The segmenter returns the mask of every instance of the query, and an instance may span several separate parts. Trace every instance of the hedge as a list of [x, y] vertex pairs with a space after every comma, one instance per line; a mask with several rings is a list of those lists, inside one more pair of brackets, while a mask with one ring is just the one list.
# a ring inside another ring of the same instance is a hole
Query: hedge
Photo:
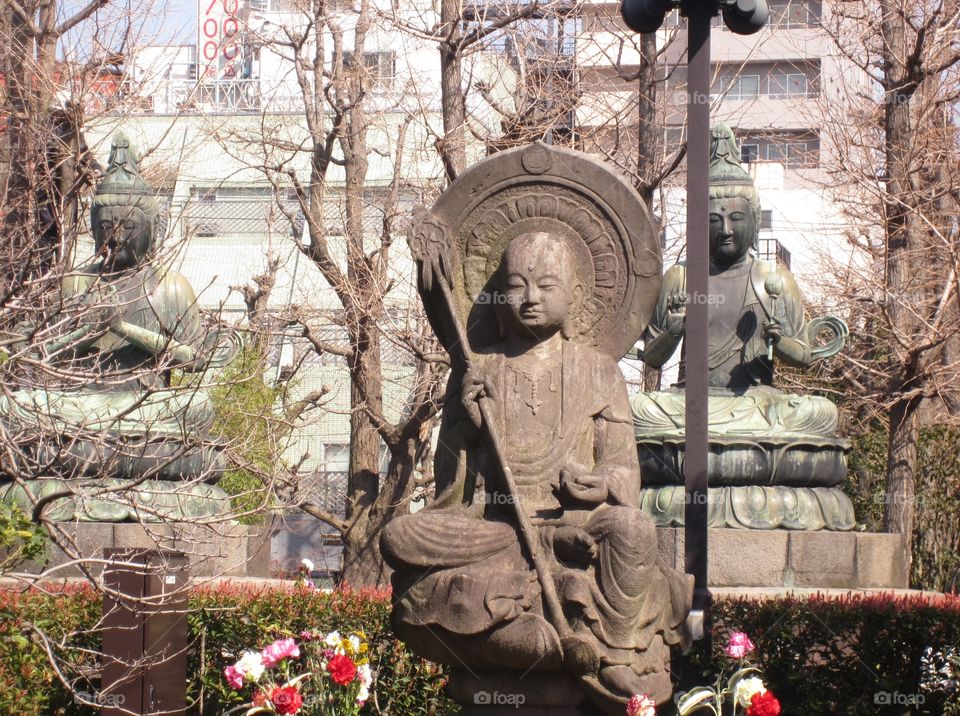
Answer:
[[960, 714], [960, 694], [956, 680], [960, 675], [960, 660], [952, 663], [950, 678], [940, 678], [939, 688], [933, 674], [924, 674], [924, 656], [955, 654], [960, 642], [960, 598], [953, 596], [912, 596], [868, 595], [859, 593], [841, 597], [781, 598], [762, 601], [743, 598], [718, 600], [713, 607], [713, 651], [709, 657], [700, 650], [690, 655], [705, 684], [710, 684], [723, 662], [722, 649], [731, 631], [745, 631], [757, 646], [756, 660], [769, 686], [782, 703], [784, 715], [815, 716], [841, 714], [848, 716], [889, 716], [905, 714]]
[[[902, 597], [853, 595], [841, 598], [719, 599], [714, 606], [713, 653], [707, 654], [701, 646], [688, 657], [702, 684], [712, 683], [721, 663], [721, 649], [730, 630], [746, 631], [757, 645], [757, 658], [769, 685], [784, 706], [784, 716], [931, 714], [960, 714], [960, 698], [955, 681], [960, 662], [953, 662], [953, 677], [923, 673], [926, 649], [946, 655], [960, 644], [960, 597]], [[376, 671], [375, 699], [369, 700], [365, 714], [455, 714], [455, 707], [441, 695], [446, 680], [441, 669], [412, 655], [389, 631], [389, 595], [373, 591], [338, 591], [327, 593], [290, 588], [258, 591], [226, 585], [193, 592], [190, 598], [190, 660], [188, 688], [192, 714], [219, 715], [232, 703], [221, 673], [238, 651], [307, 629], [353, 631], [361, 628], [373, 642], [372, 664]], [[49, 593], [0, 593], [0, 713], [21, 716], [92, 714], [94, 710], [76, 705], [47, 662], [44, 639], [58, 656], [64, 676], [78, 688], [96, 694], [96, 665], [88, 650], [97, 650], [100, 597], [90, 588]]]
[[[392, 636], [389, 625], [389, 595], [385, 592], [340, 590], [328, 593], [297, 588], [253, 589], [227, 584], [210, 589], [198, 589], [189, 596], [190, 641], [187, 691], [190, 715], [219, 716], [234, 702], [222, 676], [225, 666], [236, 661], [236, 654], [246, 648], [260, 648], [279, 636], [297, 635], [305, 629], [355, 631], [361, 629], [371, 638], [371, 664], [377, 675], [375, 697], [369, 700], [364, 714], [391, 714], [395, 716], [454, 713], [455, 708], [442, 694], [446, 678], [437, 666], [415, 656]], [[98, 692], [96, 652], [100, 642], [98, 624], [102, 607], [99, 593], [88, 587], [55, 592], [0, 592], [0, 716], [77, 716], [97, 713], [95, 708], [77, 705], [51, 667], [45, 653], [48, 644], [57, 655], [63, 675], [78, 691], [94, 694]]]

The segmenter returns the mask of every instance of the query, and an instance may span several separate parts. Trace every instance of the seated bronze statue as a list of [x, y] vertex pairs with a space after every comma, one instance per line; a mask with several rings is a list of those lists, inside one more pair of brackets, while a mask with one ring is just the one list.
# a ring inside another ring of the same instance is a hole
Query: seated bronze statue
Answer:
[[[106, 174], [96, 191], [91, 207], [91, 227], [97, 254], [92, 262], [66, 274], [58, 307], [30, 330], [34, 341], [41, 343], [37, 361], [52, 368], [33, 372], [20, 389], [0, 396], [0, 421], [21, 447], [16, 473], [36, 476], [27, 488], [12, 488], [7, 495], [32, 509], [37, 499], [62, 494], [47, 507], [46, 518], [115, 521], [137, 517], [149, 520], [165, 516], [218, 514], [229, 506], [222, 491], [213, 486], [224, 470], [221, 449], [209, 434], [214, 415], [208, 394], [194, 385], [172, 386], [171, 371], [200, 372], [229, 362], [240, 347], [237, 335], [204, 325], [193, 289], [183, 276], [155, 261], [158, 206], [152, 192], [139, 175], [137, 155], [124, 134], [114, 139]], [[129, 484], [137, 498], [113, 501], [109, 494]], [[101, 495], [84, 500], [83, 493]]]
[[[629, 696], [644, 692], [663, 702], [670, 697], [669, 646], [683, 642], [692, 583], [660, 560], [653, 520], [639, 509], [640, 474], [625, 383], [616, 362], [656, 294], [657, 276], [648, 269], [659, 260], [655, 238], [638, 246], [623, 245], [632, 237], [615, 234], [615, 208], [598, 208], [586, 187], [565, 188], [545, 172], [530, 173], [527, 165], [552, 167], [552, 173], [605, 183], [622, 181], [601, 165], [579, 154], [537, 145], [488, 158], [454, 183], [421, 226], [420, 235], [432, 235], [436, 246], [414, 248], [421, 265], [421, 292], [437, 331], [452, 357], [467, 353], [452, 374], [436, 452], [436, 499], [419, 512], [393, 520], [381, 536], [382, 551], [394, 571], [394, 628], [418, 654], [453, 666], [452, 695], [468, 705], [477, 689], [534, 689], [524, 695], [526, 706], [584, 705], [588, 713], [622, 713]], [[480, 205], [459, 216], [455, 205], [468, 194], [481, 195]], [[628, 205], [646, 220], [639, 197]], [[449, 292], [444, 272], [455, 266]]]
[[[761, 206], [751, 176], [741, 168], [737, 146], [731, 130], [721, 124], [713, 130], [710, 178], [710, 249], [708, 357], [711, 525], [730, 527], [810, 529], [850, 529], [853, 525], [852, 503], [838, 486], [846, 473], [847, 442], [837, 437], [837, 407], [825, 397], [784, 393], [773, 386], [775, 360], [800, 369], [840, 351], [846, 336], [846, 324], [833, 316], [807, 321], [801, 292], [789, 270], [756, 258]], [[681, 355], [679, 382], [673, 389], [636, 395], [631, 400], [645, 483], [643, 505], [662, 526], [683, 524], [684, 498], [682, 463], [685, 422], [684, 367]], [[686, 269], [680, 262], [666, 271], [656, 309], [645, 336], [643, 360], [660, 369], [681, 343], [685, 331]], [[821, 332], [830, 335], [830, 341], [818, 343]]]

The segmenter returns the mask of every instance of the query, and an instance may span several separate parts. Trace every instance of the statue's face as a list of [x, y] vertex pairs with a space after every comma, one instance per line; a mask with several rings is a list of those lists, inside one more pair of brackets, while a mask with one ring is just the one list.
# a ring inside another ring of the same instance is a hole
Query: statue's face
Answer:
[[709, 199], [709, 235], [711, 260], [719, 266], [729, 266], [737, 262], [745, 255], [756, 239], [758, 229], [754, 212], [750, 201], [742, 197]]
[[576, 274], [571, 253], [563, 244], [561, 240], [544, 233], [522, 235], [513, 240], [504, 255], [503, 293], [506, 298], [506, 319], [512, 332], [535, 337], [542, 340], [554, 334], [562, 328], [569, 314], [575, 298], [576, 285]]
[[133, 206], [106, 206], [99, 209], [92, 228], [97, 252], [103, 256], [104, 266], [112, 269], [121, 270], [134, 267], [146, 258], [151, 248], [152, 240], [150, 224], [142, 210]]

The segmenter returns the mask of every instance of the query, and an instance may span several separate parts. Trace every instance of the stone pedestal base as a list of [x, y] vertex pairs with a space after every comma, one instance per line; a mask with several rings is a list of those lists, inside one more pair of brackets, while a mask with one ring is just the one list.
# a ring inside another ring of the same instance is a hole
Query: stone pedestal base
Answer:
[[[165, 549], [183, 552], [188, 558], [191, 577], [269, 577], [271, 525], [249, 525], [172, 523], [110, 523], [76, 522], [55, 524], [54, 529], [58, 531], [57, 542], [72, 546], [70, 551], [85, 559], [101, 561], [104, 547], [156, 549]], [[37, 573], [46, 570], [51, 578], [82, 576], [81, 570], [62, 549], [51, 543], [47, 546], [47, 564], [30, 563], [19, 569]], [[99, 575], [102, 570], [102, 563], [91, 562], [86, 565], [92, 574]]]
[[[708, 584], [712, 587], [799, 587], [853, 589], [887, 588], [902, 589], [908, 586], [908, 571], [903, 558], [903, 548], [901, 535], [881, 533], [769, 530], [710, 529], [708, 540]], [[660, 552], [666, 564], [682, 569], [684, 564], [684, 530], [680, 528], [657, 528]]]
[[[709, 527], [764, 530], [781, 529], [814, 531], [818, 530], [847, 531], [855, 527], [854, 509], [850, 498], [837, 487], [800, 487], [761, 485], [712, 487], [708, 488], [708, 523]], [[641, 508], [652, 516], [657, 527], [682, 527], [685, 522], [686, 493], [683, 485], [668, 485], [656, 487], [644, 487], [641, 492]]]
[[553, 671], [478, 671], [452, 670], [447, 688], [450, 697], [461, 705], [460, 716], [585, 716], [602, 713], [588, 702], [578, 682], [577, 677], [567, 672]]

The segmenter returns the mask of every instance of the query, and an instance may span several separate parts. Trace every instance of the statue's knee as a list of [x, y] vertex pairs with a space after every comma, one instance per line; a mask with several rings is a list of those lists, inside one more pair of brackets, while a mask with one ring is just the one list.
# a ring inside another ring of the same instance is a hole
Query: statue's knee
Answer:
[[656, 526], [650, 515], [637, 508], [620, 505], [610, 505], [602, 507], [595, 511], [588, 525], [588, 532], [595, 536], [608, 535], [612, 537], [619, 537], [638, 544], [645, 544], [652, 541], [655, 545], [657, 539]]

